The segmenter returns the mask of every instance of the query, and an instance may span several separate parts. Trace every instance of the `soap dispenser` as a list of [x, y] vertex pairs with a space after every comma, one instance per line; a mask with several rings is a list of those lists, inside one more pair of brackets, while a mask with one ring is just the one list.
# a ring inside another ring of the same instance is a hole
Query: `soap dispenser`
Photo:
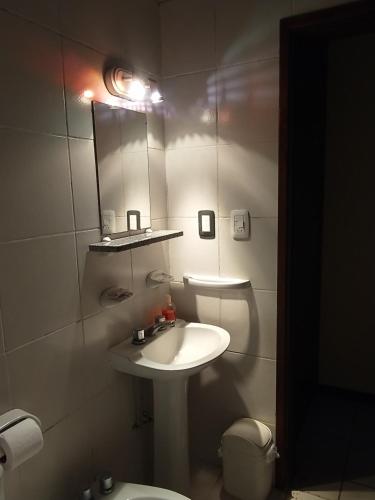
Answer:
[[176, 317], [176, 307], [172, 301], [171, 295], [167, 294], [165, 298], [166, 299], [166, 303], [162, 311], [163, 316], [165, 316], [167, 322], [170, 326], [174, 326], [175, 325]]

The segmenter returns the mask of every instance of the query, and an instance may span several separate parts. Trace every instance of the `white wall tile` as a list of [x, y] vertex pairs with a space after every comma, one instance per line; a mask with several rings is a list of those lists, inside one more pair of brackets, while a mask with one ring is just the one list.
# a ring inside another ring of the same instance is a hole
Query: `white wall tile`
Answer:
[[216, 226], [216, 238], [211, 240], [203, 239], [199, 238], [198, 221], [198, 217], [193, 219], [181, 218], [168, 220], [169, 229], [178, 229], [184, 231], [184, 236], [170, 240], [169, 244], [170, 252], [170, 266], [171, 274], [175, 277], [177, 281], [182, 281], [183, 273], [188, 273], [218, 276], [219, 270], [219, 252], [217, 232], [217, 223]]
[[216, 147], [205, 147], [201, 148], [166, 150], [166, 167], [168, 190], [168, 213], [170, 217], [197, 217], [198, 210], [212, 210], [217, 213], [218, 204], [217, 201], [217, 152]]
[[94, 149], [94, 145], [92, 141], [79, 139], [69, 139], [71, 170], [74, 205], [75, 226], [77, 230], [81, 230], [94, 228], [98, 228], [100, 224], [99, 220], [99, 216], [96, 169]]
[[150, 192], [151, 214], [151, 219], [162, 219], [167, 217], [167, 186], [165, 162], [165, 155], [164, 151], [153, 149], [149, 149], [148, 153], [149, 163]]
[[81, 411], [58, 423], [44, 434], [44, 447], [40, 453], [25, 463], [19, 468], [21, 483], [22, 498], [27, 497], [40, 500], [65, 500], [69, 498], [76, 498], [80, 493], [93, 479], [91, 471], [92, 461], [90, 450], [93, 438], [89, 433], [88, 423], [91, 416]]
[[105, 63], [105, 57], [97, 52], [74, 42], [63, 39], [63, 51], [64, 63], [66, 103], [69, 136], [85, 138], [93, 138], [92, 113], [90, 100], [83, 97], [84, 90], [91, 90], [94, 94], [93, 99], [96, 101], [105, 102], [110, 96], [105, 86], [103, 78], [103, 74]]
[[7, 364], [6, 359], [4, 355], [0, 354], [0, 414], [10, 410], [11, 403], [10, 398], [10, 393], [8, 381], [7, 368]]
[[124, 2], [120, 2], [122, 13], [122, 19], [127, 19], [126, 28], [122, 30], [122, 45], [124, 48], [124, 57], [126, 61], [132, 61], [135, 67], [140, 68], [155, 75], [160, 75], [161, 59], [161, 55], [160, 48], [161, 44], [160, 33], [160, 20], [159, 5], [155, 2], [151, 2], [148, 0], [138, 0], [135, 2], [132, 0], [127, 0]]
[[224, 145], [218, 146], [219, 198], [219, 217], [229, 217], [231, 210], [242, 208], [250, 209], [250, 214], [255, 217], [268, 217], [277, 216], [278, 208], [277, 202], [278, 198], [278, 148], [276, 143], [254, 143], [250, 149], [236, 145]]
[[163, 86], [163, 90], [166, 100], [164, 104], [165, 108], [165, 133], [166, 147], [169, 148], [212, 145], [216, 144], [216, 93], [215, 76], [214, 72], [204, 72], [201, 73], [164, 80]]
[[[236, 420], [242, 417], [250, 417], [273, 423], [275, 419], [276, 363], [272, 360], [267, 360], [241, 354], [226, 352], [223, 356], [190, 380], [190, 426], [193, 454], [212, 461], [217, 460], [217, 452], [222, 433]], [[209, 422], [209, 425], [202, 425], [202, 422]]]
[[165, 141], [164, 132], [164, 103], [160, 103], [152, 106], [152, 111], [147, 112], [147, 135], [148, 147], [151, 148], [163, 150]]
[[[245, 356], [240, 354], [227, 352], [219, 360], [216, 367], [212, 366], [214, 373], [214, 378], [221, 383], [215, 387], [219, 394], [226, 395], [222, 399], [220, 407], [226, 406], [228, 409], [228, 414], [235, 416], [235, 412], [239, 410], [242, 405], [246, 410], [247, 415], [260, 420], [274, 423], [275, 419], [276, 367], [276, 361], [263, 359], [250, 356]], [[202, 372], [202, 377], [203, 387], [207, 384], [212, 384], [211, 374]]]
[[213, 292], [205, 294], [201, 291], [195, 290], [192, 289], [182, 283], [175, 282], [171, 284], [171, 290], [172, 300], [176, 306], [177, 317], [189, 321], [216, 325], [220, 327], [220, 294]]
[[[103, 318], [85, 329], [85, 345], [79, 325], [80, 311], [76, 244], [73, 232], [72, 187], [74, 199], [76, 229], [80, 231], [98, 227], [98, 210], [92, 142], [84, 140], [92, 138], [91, 102], [82, 97], [83, 90], [91, 89], [95, 100], [104, 102], [110, 97], [103, 83], [103, 68], [109, 57], [117, 55], [134, 66], [157, 75], [160, 71], [160, 45], [158, 4], [149, 0], [112, 0], [103, 7], [103, 2], [84, 1], [79, 4], [69, 1], [61, 3], [64, 34], [94, 46], [94, 50], [42, 28], [35, 23], [60, 31], [60, 7], [55, 0], [33, 2], [0, 0], [0, 8], [13, 11], [16, 16], [0, 11], [0, 37], [4, 78], [0, 81], [0, 126], [52, 134], [43, 136], [7, 131], [0, 132], [0, 142], [6, 134], [15, 136], [7, 150], [1, 142], [0, 155], [9, 152], [9, 160], [0, 160], [0, 207], [4, 220], [0, 222], [5, 240], [64, 233], [64, 235], [0, 244], [0, 290], [6, 345], [11, 367], [13, 394], [8, 394], [3, 341], [0, 327], [0, 413], [15, 404], [26, 407], [41, 416], [45, 427], [54, 426], [45, 433], [45, 450], [11, 475], [7, 473], [6, 492], [10, 500], [28, 497], [40, 500], [61, 500], [78, 497], [80, 491], [93, 480], [93, 472], [110, 469], [124, 480], [143, 480], [152, 469], [150, 449], [152, 427], [132, 432], [133, 393], [131, 384], [124, 379], [110, 397], [99, 397], [111, 383], [121, 377], [106, 365], [108, 347], [124, 338], [135, 324], [149, 322], [164, 299], [167, 288], [145, 290], [131, 303], [118, 306], [95, 316]], [[129, 253], [116, 261], [93, 262], [85, 267], [87, 244], [100, 238], [100, 231], [95, 229], [77, 234], [84, 305], [88, 314], [98, 310], [98, 290], [114, 281], [131, 286], [132, 276]], [[157, 225], [166, 224], [165, 174], [161, 152], [150, 153], [157, 162], [153, 178], [157, 200], [155, 216]], [[157, 106], [149, 115], [148, 140], [150, 148], [163, 149], [163, 109]], [[61, 44], [64, 50], [67, 118], [65, 114]], [[67, 135], [66, 117], [69, 126], [72, 180], [69, 171], [68, 148]], [[60, 419], [78, 407], [82, 408], [68, 418]], [[148, 264], [141, 262], [136, 268], [146, 270]], [[90, 405], [86, 406], [86, 395], [91, 397]], [[12, 165], [12, 171], [6, 172], [7, 165]], [[94, 446], [90, 436], [96, 439]]]
[[155, 230], [168, 229], [168, 219], [164, 218], [166, 219], [158, 219], [152, 220], [152, 229]]
[[85, 363], [83, 347], [82, 323], [75, 323], [65, 328], [11, 352], [8, 356], [10, 380], [14, 405], [38, 416], [41, 420], [43, 430], [48, 429], [80, 406], [85, 398], [85, 378], [81, 375], [84, 373]]
[[120, 375], [110, 366], [109, 349], [131, 335], [134, 328], [143, 327], [153, 324], [155, 317], [160, 314], [162, 302], [168, 289], [164, 286], [154, 290], [149, 290], [115, 307], [109, 308], [84, 320], [84, 331], [87, 377], [87, 392], [90, 397], [97, 395], [119, 379]]
[[133, 279], [133, 289], [135, 293], [141, 293], [146, 287], [146, 280], [147, 276], [151, 271], [160, 270], [169, 273], [169, 259], [168, 242], [162, 242], [141, 247], [131, 250], [132, 257]]
[[269, 141], [276, 143], [278, 138], [278, 59], [263, 61], [223, 68], [218, 73], [218, 128], [219, 144], [236, 144], [251, 150], [254, 143]]
[[87, 392], [89, 397], [98, 394], [115, 381], [118, 375], [110, 365], [110, 361], [108, 352], [109, 348], [119, 343], [131, 334], [131, 329], [134, 319], [133, 309], [135, 306], [134, 298], [114, 308], [108, 309], [84, 320], [84, 329], [85, 349], [87, 376]]
[[277, 219], [271, 218], [251, 218], [250, 229], [251, 235], [249, 240], [241, 241], [237, 241], [233, 240], [230, 232], [230, 219], [220, 219], [220, 272], [221, 276], [250, 279], [254, 289], [276, 290], [277, 284]]
[[217, 55], [217, 64], [222, 65], [269, 58], [278, 56], [279, 46], [279, 20], [292, 14], [292, 0], [269, 0], [265, 2], [261, 0], [218, 0], [217, 4], [216, 23]]
[[0, 79], [0, 125], [66, 135], [66, 125], [64, 105], [62, 63], [60, 40], [59, 36], [51, 32], [19, 18], [0, 11], [0, 45], [2, 49], [2, 74], [7, 76]]
[[54, 30], [60, 31], [59, 0], [39, 0], [36, 2], [31, 3], [27, 0], [0, 0], [0, 7], [21, 16], [31, 20], [38, 24], [46, 26]]
[[222, 294], [221, 305], [221, 326], [230, 332], [231, 340], [228, 350], [241, 353], [276, 359], [276, 328], [277, 296], [276, 292], [249, 289], [249, 291], [227, 292]]
[[351, 0], [293, 0], [293, 14], [299, 14], [317, 10], [336, 6], [351, 2]]
[[[97, 436], [93, 443], [93, 455], [94, 467], [93, 471], [96, 476], [104, 470], [110, 470], [116, 479], [124, 481], [135, 481], [144, 483], [144, 478], [150, 471], [151, 464], [146, 462], [145, 458], [152, 456], [149, 445], [143, 446], [143, 435], [145, 428], [139, 429], [132, 429], [135, 419], [135, 412], [133, 394], [133, 378], [123, 375], [118, 384], [113, 384], [98, 396], [90, 405], [88, 411], [91, 416], [90, 423], [90, 434]], [[148, 443], [152, 435], [148, 432]], [[149, 426], [149, 432], [153, 427]]]
[[151, 227], [151, 217], [149, 216], [141, 216], [141, 228], [147, 228]]
[[79, 319], [80, 313], [79, 304], [78, 280], [75, 241], [73, 235], [68, 234], [58, 236], [21, 241], [15, 243], [5, 244], [0, 247], [0, 291], [2, 298], [2, 307], [3, 323], [6, 349], [9, 350], [63, 327]]
[[56, 31], [60, 31], [60, 23], [59, 0], [38, 0], [32, 4], [26, 0], [0, 0], [0, 7], [5, 9], [8, 11]]
[[116, 253], [96, 252], [89, 251], [89, 244], [100, 241], [100, 232], [95, 230], [77, 233], [77, 244], [79, 275], [81, 295], [82, 313], [84, 317], [103, 311], [100, 302], [100, 295], [106, 289], [113, 286], [118, 286], [132, 290], [132, 276], [130, 251]]
[[154, 74], [159, 74], [160, 64], [160, 46], [158, 12], [158, 7], [156, 3], [145, 0], [127, 0], [120, 2], [116, 0], [110, 0], [104, 4], [99, 0], [85, 0], [78, 4], [72, 0], [63, 2], [62, 9], [62, 31], [70, 38], [78, 40], [113, 57], [118, 57], [132, 62], [132, 66], [148, 71]]
[[211, 0], [191, 0], [188, 2], [175, 1], [162, 3], [160, 6], [162, 38], [162, 69], [163, 75], [173, 75], [202, 70], [213, 67], [215, 63], [214, 38], [214, 2]]
[[7, 129], [1, 129], [0, 134], [0, 224], [1, 228], [0, 241], [6, 241], [35, 236], [72, 231], [74, 227], [73, 220], [71, 185], [67, 140], [63, 138]]
[[78, 3], [72, 0], [65, 0], [61, 5], [61, 16], [62, 32], [70, 38], [83, 42], [89, 46], [114, 56], [122, 56], [121, 31], [121, 24], [119, 4], [116, 0], [108, 0], [105, 5], [99, 0], [84, 0]]
[[121, 44], [123, 48], [125, 61], [131, 61], [133, 66], [156, 76], [160, 75], [161, 57], [161, 50], [159, 6], [156, 2], [151, 2], [148, 0], [126, 0], [119, 3], [121, 11], [120, 16], [122, 24], [121, 27], [122, 40]]
[[120, 390], [119, 384], [113, 384], [104, 391], [94, 400], [90, 404], [89, 409], [93, 417], [89, 423], [89, 429], [91, 434], [97, 436], [93, 444], [94, 473], [100, 473], [104, 470], [112, 470], [113, 466], [118, 469], [118, 461], [124, 461], [126, 451], [125, 444], [126, 440], [125, 436], [130, 430], [132, 421], [130, 416], [134, 413], [132, 393], [132, 388], [130, 378], [124, 376], [121, 382], [128, 390], [125, 398], [125, 393]]

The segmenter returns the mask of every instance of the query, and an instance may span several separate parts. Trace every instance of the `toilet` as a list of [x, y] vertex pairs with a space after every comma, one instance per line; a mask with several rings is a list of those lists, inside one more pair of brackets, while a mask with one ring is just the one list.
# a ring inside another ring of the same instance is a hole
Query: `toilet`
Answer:
[[118, 500], [138, 500], [136, 499], [145, 500], [190, 500], [190, 499], [178, 493], [161, 488], [138, 484], [122, 482], [116, 482], [111, 493], [104, 495], [95, 496], [95, 499]]

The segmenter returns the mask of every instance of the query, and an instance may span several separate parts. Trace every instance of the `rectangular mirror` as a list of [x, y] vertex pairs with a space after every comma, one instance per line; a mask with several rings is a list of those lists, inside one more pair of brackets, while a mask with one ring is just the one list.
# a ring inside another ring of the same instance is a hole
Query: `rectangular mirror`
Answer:
[[93, 102], [93, 108], [97, 170], [99, 193], [100, 213], [102, 234], [117, 237], [121, 236], [124, 232], [140, 230], [150, 227], [150, 196], [148, 150], [147, 137], [147, 124], [146, 113], [110, 106], [103, 103]]

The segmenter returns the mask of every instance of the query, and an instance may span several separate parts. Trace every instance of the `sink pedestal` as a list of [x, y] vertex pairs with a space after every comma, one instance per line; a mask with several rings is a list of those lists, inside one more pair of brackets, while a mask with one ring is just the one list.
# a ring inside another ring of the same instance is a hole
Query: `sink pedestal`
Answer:
[[154, 396], [154, 482], [156, 486], [171, 489], [189, 497], [190, 483], [188, 438], [188, 421], [187, 398], [188, 377], [178, 377], [173, 379], [153, 381]]
[[154, 396], [154, 478], [155, 485], [174, 490], [189, 497], [190, 486], [188, 432], [187, 390], [189, 377], [199, 372], [224, 353], [230, 342], [230, 334], [225, 330], [216, 326], [197, 323], [187, 323], [182, 320], [177, 320], [174, 328], [170, 328], [141, 345], [133, 345], [130, 337], [110, 350], [110, 358], [112, 367], [121, 372], [136, 376], [153, 380]]

